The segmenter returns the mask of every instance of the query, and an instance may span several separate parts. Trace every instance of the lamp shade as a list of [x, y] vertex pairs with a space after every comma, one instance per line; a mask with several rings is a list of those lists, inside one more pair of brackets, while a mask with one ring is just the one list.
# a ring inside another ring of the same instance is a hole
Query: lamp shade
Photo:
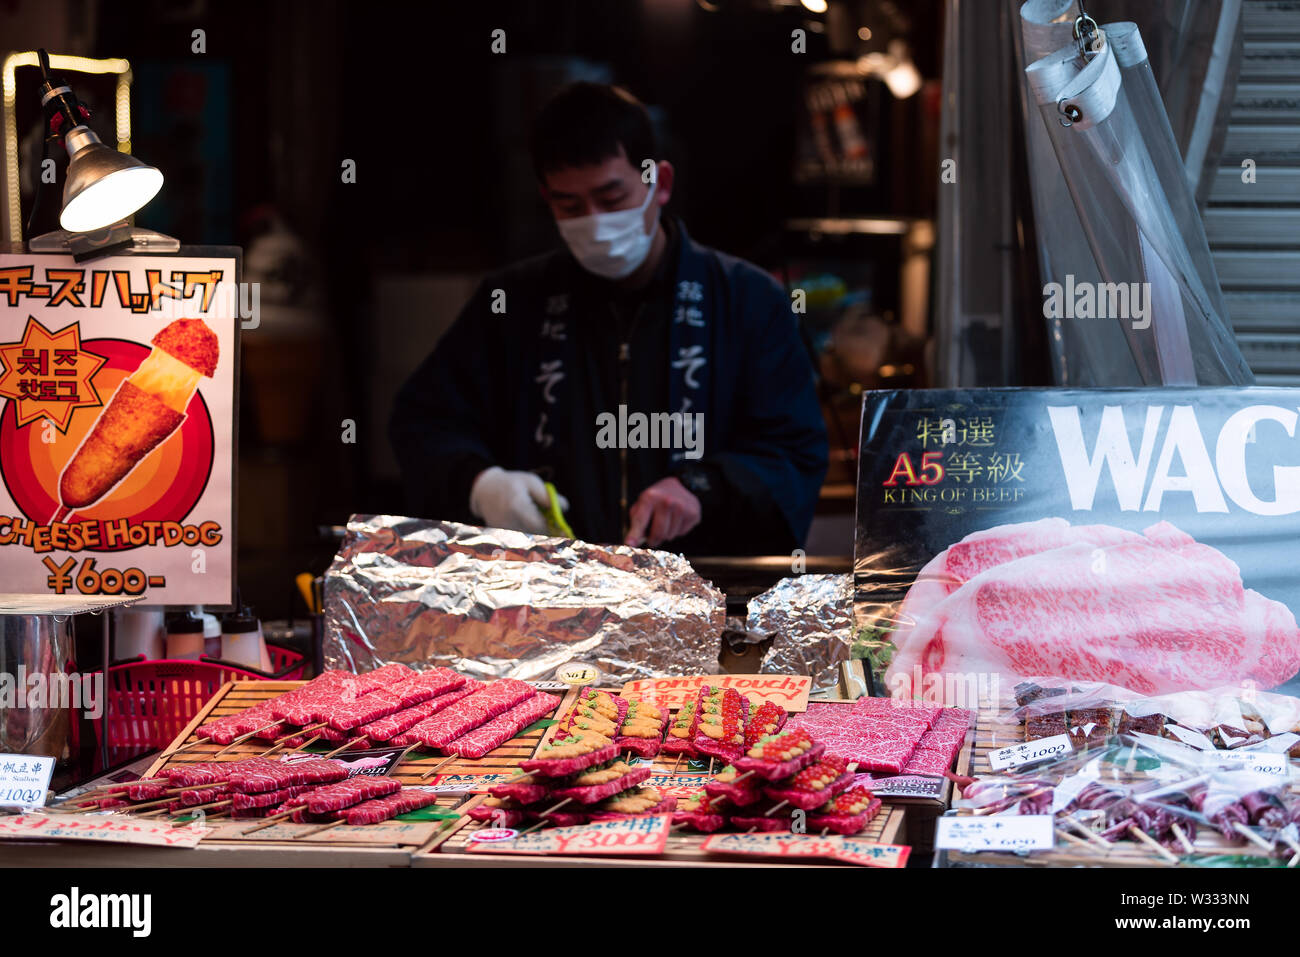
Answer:
[[79, 127], [69, 132], [66, 141], [70, 155], [59, 225], [71, 232], [87, 232], [105, 228], [123, 220], [149, 202], [160, 191], [163, 181], [163, 173], [129, 155], [107, 147], [87, 128]]

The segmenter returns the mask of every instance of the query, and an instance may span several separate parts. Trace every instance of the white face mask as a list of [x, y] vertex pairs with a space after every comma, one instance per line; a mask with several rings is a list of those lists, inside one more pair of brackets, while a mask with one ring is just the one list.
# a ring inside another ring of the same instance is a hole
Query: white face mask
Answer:
[[656, 184], [652, 184], [647, 197], [639, 207], [556, 221], [560, 234], [577, 260], [584, 269], [598, 276], [613, 280], [625, 278], [638, 269], [646, 259], [659, 225], [658, 213], [648, 234], [643, 225], [644, 214], [655, 194]]

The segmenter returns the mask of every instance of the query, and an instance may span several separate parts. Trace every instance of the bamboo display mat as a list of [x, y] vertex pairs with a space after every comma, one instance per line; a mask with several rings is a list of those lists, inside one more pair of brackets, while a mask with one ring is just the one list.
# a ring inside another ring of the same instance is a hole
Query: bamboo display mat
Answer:
[[[426, 779], [425, 774], [444, 759], [440, 756], [413, 752], [391, 773], [407, 786], [436, 786], [449, 789], [437, 799], [436, 808], [461, 813], [454, 822], [393, 822], [362, 827], [343, 826], [295, 839], [318, 825], [279, 823], [244, 836], [243, 831], [258, 824], [256, 819], [211, 822], [212, 831], [200, 845], [264, 849], [289, 852], [284, 859], [300, 858], [306, 850], [332, 852], [345, 848], [387, 846], [411, 852], [411, 862], [426, 866], [456, 863], [503, 863], [505, 856], [464, 853], [469, 833], [483, 826], [463, 814], [484, 799], [487, 787], [518, 775], [520, 762], [534, 755], [558, 730], [553, 722], [512, 740], [478, 760], [454, 759]], [[273, 746], [273, 742], [251, 740], [229, 748], [203, 741], [177, 754], [176, 749], [200, 741], [193, 731], [206, 721], [236, 713], [300, 686], [303, 682], [248, 681], [225, 684], [176, 739], [149, 768], [145, 776], [153, 776], [166, 767], [214, 760], [233, 761], [261, 754]], [[646, 783], [679, 794], [700, 787], [711, 778], [708, 762], [666, 756], [653, 759], [654, 774]], [[886, 804], [861, 837], [865, 842], [897, 844], [904, 830], [904, 809]], [[668, 853], [655, 861], [696, 864], [721, 860], [699, 851], [705, 835], [679, 834], [670, 837]], [[851, 662], [842, 671], [840, 688], [834, 697], [842, 700], [853, 695], [860, 682], [861, 662]], [[565, 712], [577, 700], [578, 688], [567, 689], [552, 720]], [[601, 859], [600, 864], [644, 864], [644, 860]], [[530, 860], [513, 856], [508, 863], [516, 864]], [[313, 746], [312, 751], [328, 751], [328, 746]]]
[[[475, 863], [508, 861], [513, 867], [544, 862], [548, 864], [585, 862], [589, 864], [642, 866], [657, 863], [698, 865], [723, 860], [703, 852], [700, 847], [708, 835], [680, 831], [670, 835], [664, 855], [654, 859], [605, 857], [594, 859], [574, 859], [563, 861], [555, 857], [535, 858], [517, 855], [468, 854], [473, 832], [492, 825], [467, 819], [467, 824], [448, 836], [435, 855], [424, 849], [412, 862], [417, 866], [435, 866], [439, 863]], [[649, 763], [654, 773], [640, 786], [652, 786], [679, 796], [703, 786], [713, 777], [708, 759], [690, 759], [673, 755], [663, 755], [648, 759], [630, 759], [629, 763], [639, 767]], [[875, 844], [898, 844], [903, 831], [905, 814], [903, 809], [886, 803], [858, 839]], [[566, 693], [558, 714], [563, 715], [576, 702], [579, 689], [575, 688]], [[464, 801], [459, 809], [466, 812], [486, 798], [479, 795]], [[544, 744], [553, 738], [559, 727], [553, 726], [546, 730], [538, 744]], [[724, 763], [717, 759], [712, 764], [713, 772], [720, 771]], [[737, 866], [736, 858], [730, 858], [728, 866]], [[794, 866], [810, 866], [805, 863]]]
[[[1094, 844], [1084, 846], [1063, 842], [1051, 851], [1038, 851], [1031, 854], [944, 852], [947, 864], [973, 864], [990, 866], [1043, 867], [1099, 866], [1104, 867], [1158, 867], [1195, 866], [1217, 856], [1242, 857], [1259, 861], [1267, 856], [1263, 849], [1249, 841], [1229, 842], [1216, 831], [1203, 827], [1192, 844], [1198, 854], [1177, 866], [1143, 843], [1129, 840], [1117, 842], [1106, 851]], [[977, 777], [993, 774], [989, 758], [990, 753], [1024, 741], [1023, 725], [1000, 717], [1016, 706], [1009, 701], [1001, 710], [982, 710], [977, 719], [975, 740], [972, 748], [971, 775]]]
[[[423, 867], [504, 864], [511, 866], [695, 866], [715, 864], [721, 866], [772, 866], [772, 861], [760, 860], [749, 863], [733, 857], [721, 857], [705, 853], [700, 847], [709, 835], [680, 831], [669, 835], [664, 855], [652, 858], [622, 858], [607, 856], [591, 858], [468, 853], [474, 831], [493, 825], [467, 819], [467, 824], [448, 836], [436, 853], [423, 849], [412, 858], [412, 866]], [[906, 811], [886, 804], [856, 839], [865, 843], [892, 845], [900, 843]], [[814, 861], [805, 861], [790, 866], [852, 866], [829, 861], [824, 865]], [[484, 800], [481, 795], [467, 801], [462, 809], [467, 810]], [[725, 828], [716, 833], [728, 833]]]
[[[402, 847], [410, 850], [435, 848], [468, 820], [462, 817], [452, 822], [426, 821], [395, 821], [356, 827], [345, 825], [298, 838], [318, 825], [279, 823], [245, 836], [242, 832], [258, 824], [256, 819], [226, 820], [215, 818], [208, 825], [213, 831], [204, 838], [203, 845], [224, 842], [301, 847], [377, 846]], [[152, 777], [164, 768], [207, 761], [235, 761], [262, 754], [275, 743], [251, 739], [228, 749], [207, 741], [175, 754], [176, 749], [199, 740], [193, 731], [208, 720], [239, 712], [300, 686], [305, 682], [238, 681], [225, 684], [147, 771], [144, 777]], [[413, 752], [391, 772], [406, 786], [427, 786], [459, 781], [487, 782], [509, 778], [518, 773], [519, 762], [532, 755], [541, 741], [544, 730], [534, 730], [500, 746], [480, 760], [457, 759], [440, 768], [436, 775], [427, 779], [424, 775], [444, 758]], [[465, 794], [451, 793], [440, 795], [434, 807], [450, 811], [463, 802]], [[310, 751], [324, 753], [333, 748], [318, 742]], [[346, 758], [349, 752], [341, 752], [337, 757]]]

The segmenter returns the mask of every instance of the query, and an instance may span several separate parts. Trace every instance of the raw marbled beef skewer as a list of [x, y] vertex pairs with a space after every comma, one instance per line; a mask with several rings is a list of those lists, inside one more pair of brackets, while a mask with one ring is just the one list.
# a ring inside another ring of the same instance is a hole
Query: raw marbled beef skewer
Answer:
[[744, 750], [748, 751], [764, 736], [775, 734], [781, 730], [788, 717], [788, 712], [780, 705], [770, 701], [766, 701], [756, 706], [751, 701], [749, 714], [745, 724]]
[[466, 685], [454, 691], [436, 698], [422, 706], [430, 708], [429, 715], [421, 719], [407, 729], [392, 736], [385, 741], [386, 746], [409, 747], [420, 743], [417, 737], [412, 733], [416, 727], [429, 717], [439, 713], [457, 702], [475, 693], [485, 687], [484, 683], [471, 679]]
[[843, 758], [833, 755], [825, 755], [818, 761], [797, 773], [790, 779], [764, 788], [764, 792], [771, 800], [788, 802], [791, 806], [807, 811], [823, 805], [838, 793], [845, 790], [852, 784], [854, 776], [847, 771], [847, 763]]
[[248, 810], [254, 808], [271, 807], [282, 804], [288, 800], [320, 786], [303, 784], [266, 792], [248, 794], [236, 793], [231, 793], [232, 807], [237, 810]]
[[744, 722], [748, 714], [748, 702], [734, 689], [713, 688], [699, 706], [700, 712], [694, 744], [694, 752], [730, 762], [741, 756], [744, 751]]
[[491, 683], [476, 693], [468, 696], [450, 707], [413, 727], [409, 732], [426, 747], [441, 749], [454, 740], [536, 694], [536, 689], [524, 682], [513, 679], [503, 679]]
[[629, 704], [627, 713], [614, 743], [619, 750], [633, 753], [644, 758], [652, 758], [659, 753], [667, 726], [672, 717], [667, 707], [655, 706], [639, 700], [631, 700]]
[[389, 686], [401, 684], [415, 677], [418, 673], [408, 666], [400, 663], [393, 663], [365, 673], [355, 676], [355, 690], [358, 695], [364, 696]]
[[654, 787], [643, 787], [614, 795], [602, 801], [593, 808], [589, 816], [592, 822], [642, 816], [672, 813], [676, 807], [676, 797], [666, 796]]
[[738, 807], [750, 806], [763, 798], [762, 788], [763, 778], [751, 773], [743, 777], [733, 765], [727, 765], [713, 779], [704, 785], [703, 790], [710, 796], [720, 800], [725, 800]]
[[555, 710], [562, 701], [557, 696], [540, 692], [484, 724], [447, 744], [444, 749], [447, 754], [473, 759], [481, 758], [495, 748], [514, 738], [522, 730]]
[[670, 754], [687, 754], [692, 753], [699, 720], [699, 706], [712, 688], [703, 685], [695, 699], [684, 703], [669, 726], [661, 747], [661, 753]]
[[379, 823], [412, 811], [434, 804], [438, 795], [434, 793], [422, 791], [415, 788], [405, 788], [386, 797], [369, 800], [348, 809], [344, 812], [344, 818], [348, 825], [367, 825]]
[[227, 782], [231, 769], [240, 762], [197, 762], [193, 764], [175, 766], [161, 770], [159, 776], [167, 778], [173, 786], [191, 786], [209, 784], [221, 784]]
[[867, 787], [857, 786], [837, 795], [808, 817], [808, 825], [811, 830], [825, 828], [842, 835], [859, 834], [874, 817], [882, 805], [882, 801], [874, 796]]
[[209, 803], [222, 799], [230, 794], [229, 785], [223, 784], [212, 787], [196, 789], [182, 792], [177, 797], [179, 806], [183, 808], [187, 808]]
[[536, 779], [529, 775], [513, 780], [489, 787], [489, 794], [496, 798], [513, 800], [522, 805], [535, 803], [550, 796], [555, 783], [544, 779]]
[[675, 825], [682, 824], [693, 830], [703, 833], [710, 833], [723, 827], [726, 822], [725, 811], [729, 808], [725, 799], [710, 795], [699, 789], [678, 802], [672, 821]]
[[555, 778], [567, 776], [614, 758], [618, 753], [617, 747], [607, 739], [593, 732], [582, 732], [563, 739], [554, 739], [543, 746], [536, 757], [520, 762], [520, 768], [535, 778]]
[[732, 763], [741, 772], [749, 772], [768, 781], [774, 781], [789, 777], [819, 758], [825, 749], [825, 745], [814, 741], [807, 731], [795, 728], [788, 728], [775, 735], [761, 739], [743, 756]]
[[[633, 787], [650, 777], [653, 773], [653, 769], [649, 767], [629, 768], [624, 762], [615, 761], [609, 769], [590, 769], [576, 776], [568, 786], [555, 789], [552, 793], [556, 799], [569, 799], [582, 804], [592, 804]], [[613, 769], [621, 772], [618, 776], [604, 780]], [[593, 783], [585, 783], [588, 779]]]

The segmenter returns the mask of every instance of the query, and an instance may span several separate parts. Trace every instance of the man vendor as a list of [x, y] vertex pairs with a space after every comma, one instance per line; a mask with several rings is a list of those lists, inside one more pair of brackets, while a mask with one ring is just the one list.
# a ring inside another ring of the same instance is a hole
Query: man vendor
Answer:
[[659, 547], [692, 554], [778, 554], [803, 546], [826, 467], [828, 451], [811, 365], [783, 287], [756, 266], [695, 242], [664, 208], [671, 197], [676, 171], [657, 151], [649, 115], [636, 98], [616, 87], [581, 82], [562, 91], [541, 110], [532, 135], [533, 160], [541, 192], [553, 215], [565, 248], [506, 267], [486, 278], [433, 352], [399, 391], [389, 429], [412, 514], [545, 534], [546, 481], [554, 483], [573, 534], [585, 541]]

